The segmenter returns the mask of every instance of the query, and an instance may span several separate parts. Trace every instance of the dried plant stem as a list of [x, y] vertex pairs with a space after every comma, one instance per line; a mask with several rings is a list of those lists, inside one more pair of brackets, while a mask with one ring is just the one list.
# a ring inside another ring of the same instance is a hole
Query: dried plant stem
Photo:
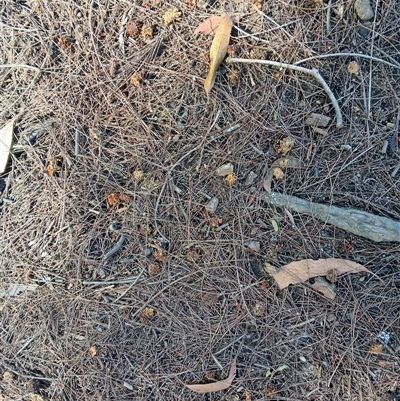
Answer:
[[317, 69], [309, 69], [295, 65], [268, 60], [254, 59], [232, 58], [230, 57], [226, 59], [226, 63], [237, 63], [260, 64], [267, 65], [290, 69], [308, 74], [312, 76], [319, 81], [322, 86], [329, 97], [335, 110], [336, 116], [336, 128], [343, 128], [343, 120], [341, 111], [337, 101], [333, 93]]
[[0, 68], [24, 68], [33, 70], [39, 72], [41, 72], [41, 70], [40, 68], [28, 65], [20, 64], [3, 64], [5, 65], [0, 65]]
[[307, 58], [296, 62], [294, 65], [298, 65], [312, 60], [328, 58], [335, 57], [357, 57], [366, 59], [382, 63], [394, 68], [400, 69], [400, 65], [394, 64], [387, 61], [370, 55], [355, 53], [333, 53], [331, 54], [319, 55]]

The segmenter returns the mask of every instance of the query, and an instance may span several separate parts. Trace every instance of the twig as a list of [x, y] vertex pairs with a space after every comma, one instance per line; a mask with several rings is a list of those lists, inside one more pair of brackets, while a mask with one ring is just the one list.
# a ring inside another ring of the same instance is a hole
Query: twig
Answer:
[[326, 21], [327, 33], [329, 34], [331, 31], [331, 16], [332, 0], [329, 0], [327, 10]]
[[378, 62], [385, 64], [394, 68], [400, 69], [400, 65], [394, 64], [382, 59], [369, 55], [362, 54], [356, 53], [333, 53], [331, 54], [319, 55], [300, 60], [300, 61], [295, 62], [294, 65], [298, 65], [308, 61], [319, 59], [329, 58], [334, 57], [357, 57], [366, 59]]
[[123, 235], [122, 234], [116, 245], [109, 251], [108, 251], [104, 257], [104, 259], [107, 259], [111, 257], [115, 254], [120, 251], [126, 239], [127, 238]]
[[4, 65], [0, 65], [0, 68], [24, 68], [33, 70], [38, 72], [42, 72], [42, 70], [40, 68], [28, 65], [18, 64], [6, 64]]
[[125, 296], [131, 289], [133, 286], [137, 284], [143, 275], [144, 273], [143, 269], [140, 273], [127, 289], [113, 301], [111, 302], [114, 303], [116, 302]]
[[129, 284], [133, 282], [138, 282], [136, 281], [140, 278], [140, 274], [139, 276], [136, 276], [129, 278], [119, 280], [99, 281], [82, 281], [82, 284], [85, 285], [92, 285], [99, 286], [106, 285], [104, 286], [110, 285]]
[[290, 69], [308, 74], [312, 76], [320, 82], [330, 99], [335, 110], [336, 116], [336, 128], [343, 128], [343, 123], [342, 114], [340, 108], [336, 99], [333, 93], [317, 69], [309, 69], [295, 65], [279, 62], [269, 60], [251, 59], [234, 58], [228, 57], [226, 60], [227, 63], [238, 63], [259, 64], [275, 66], [277, 67]]
[[80, 153], [80, 131], [77, 129], [75, 129], [75, 156], [78, 156]]

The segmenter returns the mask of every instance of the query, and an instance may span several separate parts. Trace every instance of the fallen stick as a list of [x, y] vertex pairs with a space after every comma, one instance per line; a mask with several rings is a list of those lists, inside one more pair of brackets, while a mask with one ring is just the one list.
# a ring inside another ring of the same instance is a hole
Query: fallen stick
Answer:
[[121, 250], [126, 239], [127, 238], [123, 235], [122, 234], [116, 245], [110, 250], [105, 254], [104, 258], [105, 260], [111, 257]]
[[313, 69], [304, 68], [297, 65], [290, 64], [268, 60], [254, 59], [250, 59], [236, 58], [228, 57], [226, 60], [227, 63], [236, 63], [259, 64], [267, 65], [290, 69], [308, 74], [314, 77], [323, 87], [325, 91], [330, 99], [335, 110], [336, 116], [336, 128], [343, 128], [343, 120], [341, 111], [337, 101], [333, 93], [329, 87], [326, 82], [317, 69], [313, 68]]
[[386, 217], [379, 216], [359, 210], [350, 208], [344, 208], [312, 202], [293, 196], [285, 195], [273, 192], [270, 195], [266, 192], [261, 192], [260, 198], [270, 204], [282, 207], [286, 207], [299, 213], [303, 213], [317, 218], [327, 223], [354, 234], [371, 240], [377, 242], [400, 242], [400, 222]]

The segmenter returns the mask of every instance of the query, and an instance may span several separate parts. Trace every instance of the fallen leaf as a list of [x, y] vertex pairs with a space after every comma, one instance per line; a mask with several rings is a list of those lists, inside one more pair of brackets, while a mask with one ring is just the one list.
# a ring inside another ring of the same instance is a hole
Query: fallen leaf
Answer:
[[8, 161], [12, 144], [13, 138], [14, 124], [14, 120], [12, 120], [3, 127], [0, 131], [0, 175], [5, 171]]
[[275, 232], [278, 232], [279, 231], [279, 227], [277, 221], [273, 219], [270, 219], [270, 220]]
[[338, 275], [350, 273], [357, 273], [361, 272], [372, 273], [362, 265], [349, 260], [334, 258], [330, 258], [328, 259], [322, 259], [316, 260], [308, 259], [292, 262], [282, 267], [272, 274], [272, 276], [281, 290], [292, 284], [296, 284], [301, 283], [313, 277], [324, 276], [328, 274], [332, 269], [336, 269]]
[[323, 278], [321, 277], [317, 277], [314, 284], [312, 284], [312, 288], [320, 293], [327, 298], [332, 300], [336, 298], [335, 286]]
[[284, 370], [288, 368], [289, 368], [289, 366], [285, 364], [281, 365], [276, 369], [276, 372], [279, 372]]
[[210, 50], [210, 65], [208, 74], [205, 81], [204, 86], [208, 98], [211, 90], [214, 84], [216, 76], [216, 73], [226, 54], [229, 43], [231, 31], [233, 23], [232, 17], [230, 15], [226, 15], [221, 21], [216, 31]]
[[196, 384], [190, 385], [186, 384], [186, 387], [193, 391], [197, 392], [198, 393], [205, 393], [219, 391], [226, 389], [231, 385], [233, 380], [236, 375], [236, 358], [235, 358], [231, 366], [228, 378], [223, 380], [212, 383], [204, 384]]
[[206, 34], [210, 34], [214, 32], [218, 27], [221, 21], [224, 17], [220, 16], [212, 16], [203, 22], [198, 26], [194, 32], [196, 34], [202, 32]]

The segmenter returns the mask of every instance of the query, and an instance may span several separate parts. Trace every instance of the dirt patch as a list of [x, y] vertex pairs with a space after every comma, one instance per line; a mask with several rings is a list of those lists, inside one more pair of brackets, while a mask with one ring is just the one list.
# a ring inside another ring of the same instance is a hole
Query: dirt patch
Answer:
[[[64, 1], [54, 3], [33, 0], [24, 2], [2, 2], [1, 11], [0, 127], [15, 118], [15, 137], [11, 163], [0, 179], [0, 254], [1, 300], [0, 399], [99, 400], [169, 400], [180, 399], [247, 400], [386, 400], [399, 398], [400, 302], [399, 243], [375, 243], [321, 222], [317, 218], [271, 206], [259, 199], [267, 177], [271, 190], [320, 203], [357, 209], [400, 220], [400, 182], [398, 141], [400, 96], [400, 4], [394, 0], [373, 5], [374, 19], [360, 22], [351, 2], [254, 2], [224, 2], [192, 1], [95, 2]], [[209, 101], [203, 87], [212, 37], [193, 33], [202, 20], [229, 11], [242, 15], [232, 30], [230, 56], [285, 62], [318, 69], [339, 102], [345, 127], [336, 129], [334, 108], [319, 82], [301, 72], [254, 64], [221, 64]], [[335, 281], [337, 297], [331, 302], [313, 290], [311, 281], [280, 291], [264, 268], [265, 262], [277, 267], [303, 259], [334, 258], [355, 260], [373, 273], [340, 277]], [[210, 396], [193, 393], [183, 385], [226, 379], [233, 358], [237, 357], [237, 374], [230, 388]], [[284, 141], [290, 142], [286, 157], [297, 162], [283, 168], [279, 181], [270, 174], [272, 164], [281, 158]], [[304, 123], [312, 114], [326, 116], [323, 127]], [[234, 169], [225, 176], [217, 175], [217, 169], [230, 163]]]

